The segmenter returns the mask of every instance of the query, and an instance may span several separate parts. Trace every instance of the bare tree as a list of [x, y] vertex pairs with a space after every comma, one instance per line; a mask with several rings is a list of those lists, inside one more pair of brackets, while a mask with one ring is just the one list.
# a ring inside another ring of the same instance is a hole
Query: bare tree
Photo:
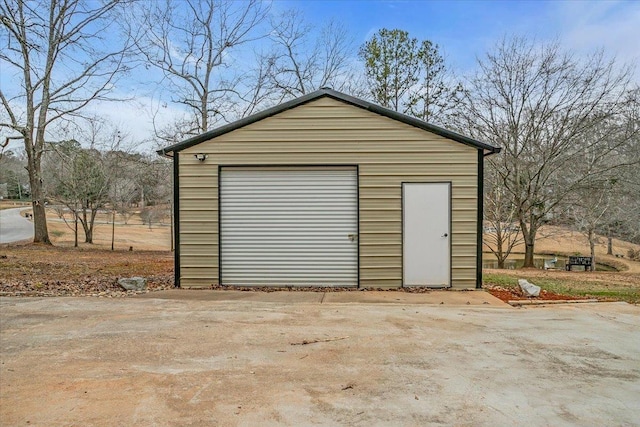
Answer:
[[139, 193], [136, 182], [131, 177], [126, 175], [126, 171], [123, 171], [124, 167], [120, 167], [119, 170], [125, 173], [120, 173], [114, 177], [109, 196], [112, 206], [122, 219], [126, 226], [135, 213], [135, 211], [132, 205]]
[[595, 271], [596, 256], [595, 247], [599, 240], [597, 233], [603, 228], [608, 216], [613, 209], [614, 197], [612, 188], [602, 188], [599, 192], [593, 189], [586, 194], [583, 193], [583, 197], [571, 204], [568, 211], [577, 227], [587, 238], [590, 249], [590, 255], [592, 259], [591, 271]]
[[631, 143], [626, 146], [621, 154], [631, 166], [624, 168], [621, 178], [622, 196], [616, 201], [614, 210], [616, 221], [616, 227], [611, 227], [609, 237], [611, 237], [611, 231], [619, 236], [625, 237], [629, 241], [640, 244], [640, 88], [638, 85], [628, 93], [624, 124], [622, 128], [624, 133], [629, 136]]
[[489, 173], [487, 176], [487, 185], [484, 196], [484, 219], [485, 224], [483, 236], [484, 243], [496, 257], [497, 261], [497, 265], [499, 269], [505, 268], [505, 262], [512, 252], [515, 246], [523, 242], [522, 236], [516, 214], [516, 208], [512, 205], [511, 200], [502, 184], [495, 174]]
[[300, 11], [293, 9], [285, 11], [270, 20], [271, 51], [259, 60], [260, 64], [267, 63], [267, 72], [268, 88], [276, 94], [277, 102], [304, 95], [325, 86], [341, 91], [347, 90], [352, 74], [350, 58], [354, 53], [353, 44], [344, 25], [336, 21], [330, 21], [319, 29], [306, 22]]
[[267, 5], [257, 0], [250, 0], [245, 2], [208, 0], [165, 0], [144, 3], [140, 27], [144, 29], [144, 36], [138, 44], [138, 49], [147, 66], [160, 69], [164, 76], [163, 84], [170, 90], [171, 101], [185, 106], [189, 112], [179, 123], [175, 123], [171, 128], [158, 131], [158, 135], [166, 142], [173, 142], [186, 136], [202, 133], [219, 121], [227, 122], [226, 107], [230, 97], [235, 96], [240, 79], [231, 68], [239, 48], [261, 37], [256, 30], [267, 14]]
[[[493, 51], [479, 61], [479, 71], [471, 80], [465, 109], [460, 116], [461, 120], [466, 119], [468, 128], [474, 137], [504, 148], [502, 153], [489, 158], [488, 164], [499, 176], [517, 212], [517, 217], [525, 242], [525, 267], [533, 267], [535, 241], [538, 230], [560, 208], [568, 195], [624, 165], [627, 160], [615, 158], [620, 148], [629, 143], [628, 135], [613, 139], [597, 137], [597, 130], [604, 122], [617, 120], [624, 108], [624, 99], [631, 73], [628, 67], [620, 67], [599, 52], [581, 60], [561, 50], [558, 44], [535, 44], [523, 38], [503, 39]], [[587, 167], [575, 167], [580, 153], [595, 153]]]
[[167, 210], [159, 206], [154, 206], [152, 207], [148, 207], [142, 210], [140, 214], [143, 223], [148, 225], [149, 230], [152, 230], [153, 223], [160, 222], [167, 216]]
[[[78, 220], [77, 209], [71, 210], [63, 203], [59, 204], [55, 203], [51, 208], [53, 209], [56, 214], [74, 234], [74, 247], [78, 247]], [[68, 211], [73, 214], [73, 227], [69, 222], [66, 216]], [[46, 167], [42, 168], [46, 170]]]
[[[640, 154], [637, 150], [639, 143], [640, 131], [637, 115], [638, 104], [637, 93], [630, 91], [624, 101], [621, 114], [602, 121], [585, 136], [586, 148], [575, 155], [572, 163], [567, 165], [565, 171], [568, 174], [584, 175], [594, 168], [599, 168], [601, 172], [582, 183], [576, 190], [567, 196], [567, 211], [571, 220], [586, 236], [590, 246], [590, 254], [593, 260], [592, 269], [595, 269], [595, 246], [599, 241], [599, 234], [606, 234], [608, 238], [608, 253], [612, 255], [612, 232], [620, 232], [629, 221], [639, 223], [640, 219], [626, 203], [637, 192], [629, 188], [633, 182], [640, 162]], [[601, 159], [603, 147], [613, 149], [613, 155]], [[632, 236], [621, 235], [627, 239]], [[620, 145], [619, 141], [628, 142]]]
[[82, 148], [77, 141], [71, 140], [53, 144], [48, 144], [51, 148], [51, 157], [49, 166], [45, 175], [50, 181], [52, 185], [49, 194], [55, 200], [65, 205], [73, 214], [76, 220], [80, 221], [84, 231], [86, 243], [93, 243], [93, 234], [97, 214], [105, 205], [108, 200], [109, 189], [111, 184], [110, 178], [103, 154], [95, 148]]
[[23, 140], [28, 160], [28, 168], [34, 219], [34, 242], [50, 243], [46, 220], [41, 162], [48, 132], [54, 125], [78, 116], [87, 105], [96, 100], [107, 100], [112, 92], [118, 75], [128, 69], [125, 60], [129, 44], [129, 37], [118, 38], [117, 21], [112, 18], [117, 8], [125, 0], [109, 0], [98, 2], [79, 0], [4, 0], [0, 3], [1, 39], [0, 60], [3, 67], [16, 71], [16, 83], [0, 89], [0, 100], [6, 113], [0, 120], [0, 125], [16, 133], [9, 138]]

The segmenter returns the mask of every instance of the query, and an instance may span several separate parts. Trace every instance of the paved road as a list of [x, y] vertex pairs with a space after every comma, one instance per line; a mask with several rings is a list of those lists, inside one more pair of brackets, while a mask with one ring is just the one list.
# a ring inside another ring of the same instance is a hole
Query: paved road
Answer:
[[0, 210], [0, 244], [6, 243], [10, 243], [25, 240], [32, 239], [34, 235], [33, 223], [20, 214], [21, 211], [27, 209], [23, 207], [21, 208], [17, 208], [2, 210]]
[[4, 298], [0, 298], [0, 425], [122, 425], [371, 426], [627, 426], [638, 425], [640, 381], [640, 308], [620, 302], [519, 309], [507, 307], [348, 303], [271, 303], [245, 300], [223, 301], [175, 299], [99, 298]]

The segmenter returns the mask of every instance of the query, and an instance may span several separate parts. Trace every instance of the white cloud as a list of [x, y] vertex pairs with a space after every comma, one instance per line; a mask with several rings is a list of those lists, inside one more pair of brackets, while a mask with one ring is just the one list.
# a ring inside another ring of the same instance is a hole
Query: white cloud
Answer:
[[156, 145], [154, 133], [154, 124], [159, 129], [169, 124], [186, 113], [185, 111], [175, 106], [147, 96], [138, 96], [135, 100], [119, 102], [95, 102], [87, 109], [89, 113], [106, 119], [124, 132], [138, 146], [137, 151], [149, 151], [155, 149]]
[[[95, 116], [104, 119], [128, 136], [127, 143], [133, 145], [135, 151], [144, 152], [151, 152], [156, 149], [157, 143], [154, 136], [154, 120], [158, 129], [166, 126], [184, 115], [185, 111], [172, 104], [163, 104], [156, 99], [146, 96], [142, 96], [130, 101], [114, 101], [92, 102], [83, 112], [84, 116]], [[80, 138], [81, 131], [77, 128], [51, 125], [48, 129], [47, 139], [52, 141], [70, 138]], [[22, 140], [11, 140], [5, 150], [20, 151], [24, 148]], [[6, 137], [15, 134], [3, 129], [0, 132], [0, 142], [4, 143]], [[85, 128], [86, 124], [83, 120], [75, 120], [75, 124], [80, 128]], [[18, 105], [15, 110], [21, 111]]]
[[[561, 39], [567, 48], [575, 50], [579, 53], [591, 52], [596, 49], [602, 48], [610, 55], [615, 55], [618, 60], [631, 64], [637, 64], [640, 60], [640, 2], [610, 1], [603, 2], [589, 1], [580, 2], [572, 1], [557, 4], [557, 16], [561, 30]], [[636, 77], [640, 80], [640, 70], [636, 70]]]

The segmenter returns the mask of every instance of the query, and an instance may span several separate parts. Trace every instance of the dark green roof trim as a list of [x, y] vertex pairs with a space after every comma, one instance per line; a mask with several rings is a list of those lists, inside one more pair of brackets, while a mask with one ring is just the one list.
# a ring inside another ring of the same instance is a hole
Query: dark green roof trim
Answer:
[[418, 119], [380, 106], [327, 88], [321, 89], [284, 103], [270, 108], [234, 122], [193, 137], [176, 144], [166, 147], [157, 151], [159, 155], [173, 157], [172, 153], [180, 151], [203, 142], [264, 119], [323, 97], [329, 97], [393, 119], [467, 145], [483, 151], [484, 155], [488, 155], [500, 152], [501, 148], [490, 145], [428, 123]]

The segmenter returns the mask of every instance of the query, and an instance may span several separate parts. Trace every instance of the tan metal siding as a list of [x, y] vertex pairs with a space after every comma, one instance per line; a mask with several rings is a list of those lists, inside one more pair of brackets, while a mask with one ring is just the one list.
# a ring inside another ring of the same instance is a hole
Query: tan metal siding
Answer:
[[[398, 287], [402, 285], [401, 182], [452, 182], [452, 287], [457, 289], [474, 288], [476, 278], [477, 154], [476, 149], [374, 113], [328, 98], [321, 98], [189, 148], [180, 153], [180, 199], [181, 283], [183, 287], [199, 287], [217, 284], [218, 276], [218, 176], [218, 165], [359, 165], [360, 223], [360, 285], [366, 287]], [[194, 153], [208, 153], [208, 158], [203, 164], [194, 158]]]

